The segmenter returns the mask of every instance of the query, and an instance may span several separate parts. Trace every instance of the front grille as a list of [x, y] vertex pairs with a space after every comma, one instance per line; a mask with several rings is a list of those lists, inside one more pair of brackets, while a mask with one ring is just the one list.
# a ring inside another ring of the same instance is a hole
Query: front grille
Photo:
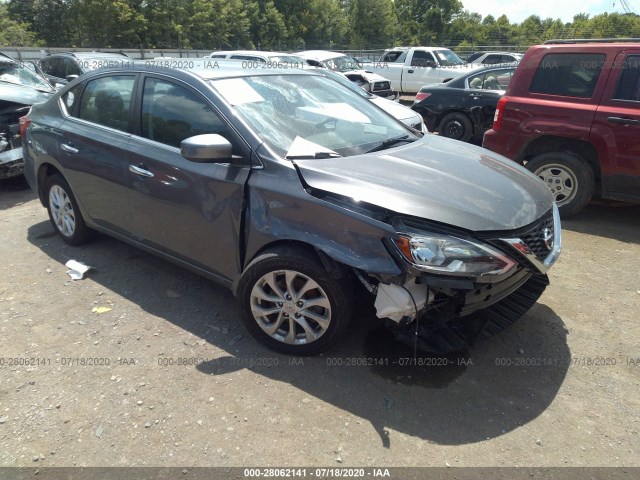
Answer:
[[[549, 254], [553, 248], [554, 222], [551, 210], [543, 219], [543, 220], [534, 227], [520, 236], [521, 239], [539, 259], [544, 260]], [[547, 245], [547, 241], [551, 247], [550, 249]]]
[[388, 81], [384, 81], [380, 82], [374, 82], [373, 89], [373, 91], [388, 90], [390, 90], [390, 82]]

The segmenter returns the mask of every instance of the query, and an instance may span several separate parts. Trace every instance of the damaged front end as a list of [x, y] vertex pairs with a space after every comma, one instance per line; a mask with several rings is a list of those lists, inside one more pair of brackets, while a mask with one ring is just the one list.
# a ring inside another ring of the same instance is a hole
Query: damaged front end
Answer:
[[24, 167], [20, 123], [20, 118], [27, 115], [32, 105], [46, 101], [55, 91], [34, 64], [19, 62], [5, 55], [0, 53], [0, 179], [21, 175]]
[[387, 79], [375, 73], [364, 70], [353, 70], [344, 72], [343, 73], [348, 79], [368, 92], [386, 99], [395, 101], [399, 101], [399, 94], [391, 89], [391, 82]]
[[458, 238], [450, 234], [421, 232], [403, 222], [395, 222], [399, 235], [388, 248], [405, 266], [405, 275], [395, 278], [377, 278], [356, 270], [355, 275], [373, 296], [377, 317], [392, 320], [396, 326], [394, 330], [398, 339], [432, 352], [441, 353], [463, 350], [473, 345], [477, 340], [495, 335], [514, 323], [534, 305], [549, 283], [546, 272], [558, 257], [561, 249], [561, 227], [557, 208], [554, 204], [552, 209], [534, 224], [505, 235], [498, 233], [481, 234], [472, 239]]
[[20, 133], [20, 128], [19, 119], [28, 113], [30, 106], [6, 101], [0, 99], [0, 179], [4, 179], [22, 174], [23, 170], [22, 139]]

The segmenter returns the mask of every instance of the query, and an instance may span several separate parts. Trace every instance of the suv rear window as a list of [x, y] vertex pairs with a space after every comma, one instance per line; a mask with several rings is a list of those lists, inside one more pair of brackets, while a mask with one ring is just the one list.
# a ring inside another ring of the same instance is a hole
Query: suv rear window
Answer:
[[535, 74], [530, 87], [530, 92], [571, 97], [586, 98], [591, 97], [603, 66], [605, 58], [605, 54], [556, 53], [558, 54], [547, 54], [542, 60]]

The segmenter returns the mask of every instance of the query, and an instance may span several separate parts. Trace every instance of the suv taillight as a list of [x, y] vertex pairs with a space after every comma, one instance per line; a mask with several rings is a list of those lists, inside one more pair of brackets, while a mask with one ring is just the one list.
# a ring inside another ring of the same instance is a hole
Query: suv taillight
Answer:
[[502, 123], [504, 115], [505, 107], [508, 100], [508, 96], [504, 96], [498, 101], [494, 116], [493, 126], [492, 127], [494, 131], [500, 130]]
[[19, 118], [19, 122], [20, 132], [21, 137], [24, 138], [26, 133], [26, 129], [27, 129], [31, 122], [27, 115]]

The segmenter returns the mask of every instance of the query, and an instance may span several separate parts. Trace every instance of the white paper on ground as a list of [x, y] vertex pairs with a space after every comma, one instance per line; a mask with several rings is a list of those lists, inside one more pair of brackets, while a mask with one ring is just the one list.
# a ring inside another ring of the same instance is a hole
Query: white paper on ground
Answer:
[[74, 280], [80, 280], [84, 278], [84, 274], [88, 271], [93, 268], [75, 260], [70, 260], [64, 265], [70, 269], [66, 273]]

